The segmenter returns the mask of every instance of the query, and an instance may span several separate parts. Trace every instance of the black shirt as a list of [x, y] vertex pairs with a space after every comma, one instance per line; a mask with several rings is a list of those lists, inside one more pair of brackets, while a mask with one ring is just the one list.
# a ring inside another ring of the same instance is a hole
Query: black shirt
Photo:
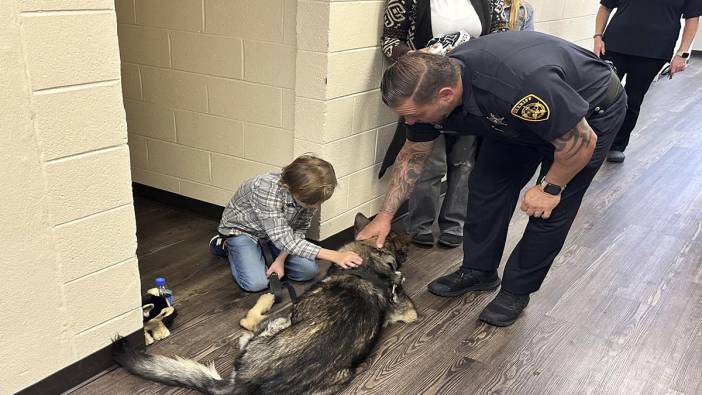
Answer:
[[702, 15], [702, 0], [601, 0], [601, 4], [609, 9], [618, 8], [607, 26], [603, 38], [605, 45], [605, 49], [624, 54], [666, 60], [671, 60], [680, 31], [681, 23], [680, 18], [692, 18]]
[[602, 102], [612, 73], [610, 67], [591, 52], [560, 38], [536, 32], [505, 32], [476, 38], [458, 47], [449, 56], [458, 61], [462, 68], [463, 102], [440, 125], [418, 124], [408, 126], [407, 138], [411, 141], [431, 141], [443, 133], [474, 134], [528, 145], [548, 143], [567, 133], [598, 104]]

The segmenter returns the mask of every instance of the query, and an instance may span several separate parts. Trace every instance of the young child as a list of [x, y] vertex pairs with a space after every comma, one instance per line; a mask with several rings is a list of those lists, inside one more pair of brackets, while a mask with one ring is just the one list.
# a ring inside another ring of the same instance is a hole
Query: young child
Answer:
[[[219, 234], [210, 240], [210, 250], [213, 255], [228, 258], [233, 277], [242, 289], [252, 292], [264, 291], [268, 286], [268, 278], [274, 271], [281, 280], [286, 273], [290, 280], [303, 281], [313, 279], [319, 270], [316, 258], [330, 261], [344, 268], [356, 267], [362, 263], [361, 257], [352, 252], [340, 252], [324, 249], [304, 239], [314, 215], [322, 203], [331, 197], [337, 184], [334, 169], [329, 162], [310, 155], [302, 155], [282, 169], [282, 173], [266, 173], [245, 181], [240, 187], [224, 210], [218, 229]], [[267, 271], [258, 239], [266, 240], [275, 259]]]

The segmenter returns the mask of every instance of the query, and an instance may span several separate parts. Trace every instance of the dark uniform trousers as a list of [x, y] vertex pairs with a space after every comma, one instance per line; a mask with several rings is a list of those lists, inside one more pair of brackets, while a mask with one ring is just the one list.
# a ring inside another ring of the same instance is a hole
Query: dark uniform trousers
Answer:
[[[484, 138], [469, 183], [468, 215], [464, 228], [464, 257], [463, 268], [484, 271], [494, 271], [498, 268], [504, 249], [510, 220], [520, 198], [520, 191], [532, 177], [540, 163], [542, 164], [539, 179], [546, 174], [553, 161], [553, 147], [549, 144], [539, 145], [521, 145], [489, 138]], [[531, 217], [521, 239], [510, 255], [505, 267], [502, 285], [503, 289], [516, 294], [527, 294], [539, 289], [552, 263], [562, 247], [580, 206], [583, 197], [592, 180], [602, 164], [626, 114], [626, 93], [621, 89], [614, 101], [602, 114], [595, 113], [586, 119], [598, 136], [597, 146], [591, 160], [568, 184], [562, 193], [560, 202], [553, 211], [549, 219]]]

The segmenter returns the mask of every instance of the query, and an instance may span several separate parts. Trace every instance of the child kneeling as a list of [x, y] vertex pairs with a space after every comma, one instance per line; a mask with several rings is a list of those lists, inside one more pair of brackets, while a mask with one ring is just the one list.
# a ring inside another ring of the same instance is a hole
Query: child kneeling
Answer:
[[[334, 169], [330, 163], [310, 155], [302, 155], [282, 169], [282, 173], [266, 173], [245, 181], [240, 187], [225, 208], [218, 229], [219, 234], [210, 240], [210, 251], [214, 255], [228, 258], [233, 277], [242, 289], [252, 292], [264, 291], [268, 286], [268, 277], [275, 272], [281, 280], [285, 274], [291, 280], [306, 281], [314, 278], [320, 270], [315, 258], [331, 261], [343, 268], [357, 267], [362, 261], [359, 255], [351, 252], [340, 252], [324, 249], [306, 240], [305, 236], [314, 215], [322, 203], [331, 197], [337, 185]], [[263, 253], [257, 242], [264, 239], [275, 258], [270, 267], [266, 269]]]

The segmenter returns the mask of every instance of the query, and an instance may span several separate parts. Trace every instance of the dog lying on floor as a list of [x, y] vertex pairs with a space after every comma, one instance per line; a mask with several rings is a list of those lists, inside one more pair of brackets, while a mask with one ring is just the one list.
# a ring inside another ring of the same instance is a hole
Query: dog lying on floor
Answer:
[[[207, 394], [328, 394], [340, 392], [352, 379], [357, 366], [365, 360], [380, 337], [382, 329], [388, 324], [396, 322], [413, 322], [417, 317], [414, 304], [402, 288], [403, 276], [398, 270], [406, 258], [410, 237], [391, 234], [382, 249], [376, 248], [373, 241], [356, 241], [348, 244], [341, 249], [355, 252], [363, 258], [363, 264], [357, 268], [345, 270], [332, 266], [323, 279], [302, 295], [299, 302], [293, 305], [288, 315], [283, 317], [268, 317], [258, 324], [256, 332], [244, 334], [240, 340], [243, 349], [234, 362], [234, 370], [229, 378], [223, 380], [212, 366], [206, 366], [192, 360], [147, 354], [129, 347], [123, 339], [116, 342], [115, 360], [132, 374], [166, 384], [191, 388]], [[355, 231], [360, 231], [369, 221], [364, 215], [356, 214]]]

